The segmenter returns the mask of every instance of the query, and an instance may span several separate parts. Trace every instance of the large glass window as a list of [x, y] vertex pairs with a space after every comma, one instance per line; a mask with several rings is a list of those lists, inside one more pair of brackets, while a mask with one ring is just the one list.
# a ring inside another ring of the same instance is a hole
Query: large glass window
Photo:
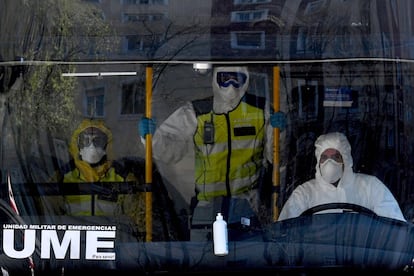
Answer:
[[139, 82], [132, 82], [128, 83], [124, 83], [122, 86], [122, 105], [121, 114], [141, 114], [145, 112], [145, 94], [143, 84]]
[[312, 275], [345, 273], [355, 274], [408, 275], [414, 271], [414, 81], [413, 20], [414, 2], [409, 0], [147, 0], [94, 1], [72, 0], [30, 0], [0, 0], [0, 269], [2, 275], [72, 275], [91, 273], [110, 275], [200, 275], [215, 274]]
[[104, 88], [97, 88], [93, 89], [87, 89], [85, 93], [86, 97], [86, 106], [85, 115], [91, 117], [103, 117], [104, 115], [104, 103], [105, 97], [104, 92]]
[[231, 16], [232, 22], [252, 22], [258, 20], [262, 20], [266, 19], [268, 12], [267, 10], [251, 10], [249, 11], [238, 11], [232, 12]]
[[264, 49], [265, 47], [264, 43], [265, 39], [265, 35], [264, 32], [233, 32], [231, 33], [232, 43], [231, 41], [232, 48], [249, 49]]

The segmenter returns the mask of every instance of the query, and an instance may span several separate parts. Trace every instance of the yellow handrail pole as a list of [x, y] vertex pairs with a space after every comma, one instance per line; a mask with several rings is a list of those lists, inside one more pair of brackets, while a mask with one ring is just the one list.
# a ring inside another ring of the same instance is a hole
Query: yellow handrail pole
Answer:
[[[145, 199], [145, 210], [146, 240], [147, 242], [152, 241], [152, 192], [151, 188], [152, 180], [152, 134], [148, 133], [145, 137], [146, 144], [145, 151], [145, 182], [146, 186]], [[153, 69], [150, 65], [146, 67], [146, 98], [145, 115], [148, 119], [152, 117], [152, 91]]]
[[[273, 128], [273, 170], [272, 183], [273, 187], [272, 198], [272, 206], [273, 210], [272, 211], [273, 221], [277, 220], [279, 216], [278, 199], [280, 187], [280, 166], [279, 162], [280, 162], [279, 150], [280, 146], [279, 144], [280, 132], [280, 128]], [[280, 80], [280, 68], [277, 66], [273, 66], [273, 106], [274, 112], [280, 111], [280, 102], [279, 98], [280, 92], [280, 88], [279, 84]]]

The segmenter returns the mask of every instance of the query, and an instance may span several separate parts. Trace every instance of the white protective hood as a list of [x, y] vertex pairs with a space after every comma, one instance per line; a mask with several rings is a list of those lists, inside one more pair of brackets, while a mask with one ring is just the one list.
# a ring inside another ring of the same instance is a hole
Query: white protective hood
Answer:
[[[247, 67], [243, 66], [227, 66], [223, 67], [215, 67], [213, 73], [212, 83], [214, 99], [213, 102], [213, 109], [215, 113], [220, 114], [227, 113], [237, 107], [241, 99], [244, 95], [248, 88], [249, 84], [249, 75]], [[219, 87], [217, 80], [217, 72], [240, 72], [245, 73], [247, 77], [246, 81], [240, 88], [236, 88], [231, 85], [228, 87]]]
[[351, 151], [351, 146], [348, 140], [344, 134], [337, 132], [330, 133], [319, 136], [315, 143], [315, 156], [317, 161], [316, 164], [316, 170], [315, 177], [318, 182], [322, 182], [331, 185], [331, 184], [325, 181], [321, 175], [319, 164], [320, 159], [321, 155], [325, 150], [330, 148], [338, 150], [342, 156], [344, 164], [344, 172], [342, 177], [338, 185], [345, 183], [351, 180], [352, 182], [353, 174], [353, 161]]

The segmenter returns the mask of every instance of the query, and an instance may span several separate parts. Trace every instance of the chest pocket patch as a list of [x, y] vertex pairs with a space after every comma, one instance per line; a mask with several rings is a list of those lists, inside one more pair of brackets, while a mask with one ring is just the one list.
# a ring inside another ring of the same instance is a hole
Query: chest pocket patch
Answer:
[[244, 127], [240, 127], [234, 128], [234, 136], [247, 136], [256, 135], [256, 130], [254, 126], [248, 126]]

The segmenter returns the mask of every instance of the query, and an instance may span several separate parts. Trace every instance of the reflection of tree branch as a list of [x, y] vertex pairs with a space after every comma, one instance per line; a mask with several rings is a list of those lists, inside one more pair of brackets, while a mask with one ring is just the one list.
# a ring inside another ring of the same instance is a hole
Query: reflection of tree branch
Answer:
[[[8, 98], [10, 94], [17, 93], [22, 89], [23, 83], [23, 78], [24, 77], [20, 76], [15, 80], [10, 88], [11, 89], [6, 89], [5, 93], [0, 93], [0, 123], [1, 131], [0, 133], [6, 133], [5, 129], [7, 124], [7, 119], [9, 110], [8, 109]], [[3, 153], [4, 146], [3, 142], [5, 142], [3, 138], [1, 141], [2, 143], [0, 146], [0, 160], [4, 159], [2, 155]]]
[[[0, 94], [0, 121], [1, 133], [15, 141], [12, 149], [16, 151], [16, 155], [26, 181], [31, 181], [30, 168], [30, 153], [34, 150], [39, 153], [40, 161], [43, 161], [44, 150], [43, 146], [36, 142], [43, 134], [50, 132], [63, 134], [71, 123], [71, 117], [74, 113], [74, 79], [61, 79], [61, 71], [70, 66], [58, 66], [42, 65], [40, 66], [27, 66], [24, 73], [24, 86], [14, 82], [7, 69], [4, 82], [5, 93]], [[12, 49], [27, 60], [72, 60], [84, 53], [90, 54], [90, 46], [95, 44], [95, 55], [101, 49], [109, 50], [114, 43], [106, 39], [110, 29], [108, 24], [96, 13], [94, 8], [89, 8], [77, 1], [65, 2], [65, 5], [57, 5], [47, 6], [48, 1], [28, 1], [16, 0], [7, 5], [4, 14], [17, 14], [12, 10], [18, 10], [20, 18], [12, 18], [8, 16], [0, 17], [1, 26], [9, 30], [14, 29], [13, 37], [9, 37], [9, 32], [1, 32], [0, 37], [5, 41], [13, 42], [16, 47]], [[10, 59], [11, 53], [4, 52], [5, 58]], [[97, 43], [92, 45], [91, 41]]]
[[150, 26], [146, 21], [142, 21], [143, 25], [146, 31], [152, 35], [152, 44], [149, 51], [147, 53], [146, 58], [153, 59], [160, 48], [175, 38], [185, 35], [189, 35], [194, 34], [194, 38], [190, 39], [190, 43], [185, 42], [185, 47], [181, 47], [176, 51], [172, 54], [170, 58], [167, 58], [167, 60], [172, 60], [174, 56], [175, 56], [199, 37], [195, 34], [195, 30], [203, 31], [198, 24], [197, 24], [177, 30], [176, 32], [172, 32], [174, 25], [170, 22], [162, 33], [163, 34], [162, 38], [157, 43], [157, 34]]
[[[6, 119], [6, 99], [7, 95], [4, 93], [0, 93], [0, 126], [1, 132], [3, 135], [5, 132], [6, 134], [5, 129], [6, 123], [5, 125]], [[4, 163], [3, 162], [3, 151], [5, 147], [5, 143], [4, 139], [1, 139], [0, 143], [0, 164]]]
[[[198, 30], [198, 33], [202, 33], [203, 29], [197, 24], [192, 25], [184, 28], [179, 29], [174, 32], [172, 31], [174, 26], [172, 22], [167, 25], [162, 33], [162, 38], [157, 42], [157, 33], [152, 29], [150, 24], [146, 23], [148, 22], [144, 20], [142, 22], [144, 28], [147, 32], [151, 34], [152, 38], [152, 44], [146, 55], [149, 60], [153, 59], [161, 47], [168, 44], [172, 40], [180, 36], [193, 34], [193, 36], [187, 40], [183, 42], [181, 46], [174, 48], [174, 52], [169, 55], [167, 52], [163, 58], [165, 60], [173, 60], [179, 53], [183, 51], [197, 40], [200, 36], [194, 31]], [[163, 71], [167, 68], [168, 64], [159, 64], [161, 65], [154, 66], [155, 70], [153, 85], [155, 87]]]
[[[174, 57], [188, 46], [194, 42], [198, 37], [194, 37], [193, 39], [187, 42], [175, 51], [176, 52], [172, 55], [171, 56], [169, 60], [172, 60]], [[162, 64], [159, 69], [158, 72], [156, 79], [154, 81], [154, 88], [156, 85], [157, 81], [158, 81], [160, 76], [165, 69], [168, 65], [169, 64]]]

